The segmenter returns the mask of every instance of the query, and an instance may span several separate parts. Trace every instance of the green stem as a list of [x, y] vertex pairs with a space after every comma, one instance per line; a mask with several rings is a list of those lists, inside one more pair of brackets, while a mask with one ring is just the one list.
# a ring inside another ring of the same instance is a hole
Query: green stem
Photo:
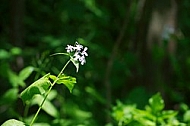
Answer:
[[24, 110], [24, 117], [25, 119], [28, 114], [30, 103], [26, 103], [26, 106]]
[[43, 105], [46, 100], [46, 99], [50, 92], [52, 88], [58, 80], [60, 76], [63, 72], [64, 70], [71, 60], [69, 60], [64, 66], [58, 75], [57, 76], [55, 81], [54, 79], [54, 81], [51, 85], [44, 98], [37, 111], [31, 122], [29, 126], [32, 126], [36, 119], [39, 113], [42, 108]]

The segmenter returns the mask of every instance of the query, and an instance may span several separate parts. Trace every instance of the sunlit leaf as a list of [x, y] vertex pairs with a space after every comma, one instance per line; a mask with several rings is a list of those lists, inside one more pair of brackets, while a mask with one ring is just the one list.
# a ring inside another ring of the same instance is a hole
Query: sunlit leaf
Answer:
[[26, 125], [22, 122], [14, 119], [10, 119], [8, 120], [1, 125], [2, 126], [24, 126]]
[[155, 111], [155, 113], [160, 111], [164, 108], [165, 104], [164, 106], [164, 101], [161, 96], [160, 93], [158, 93], [154, 95], [149, 99], [149, 102], [150, 106], [154, 113]]
[[76, 78], [69, 76], [65, 76], [67, 75], [62, 74], [59, 78], [57, 82], [55, 83], [59, 84], [63, 84], [68, 88], [70, 92], [72, 92], [72, 88], [73, 90], [75, 83], [76, 85]]
[[50, 75], [49, 77], [54, 81], [58, 78], [54, 75]]
[[75, 77], [67, 76], [63, 74], [58, 78], [60, 79], [56, 82], [59, 84], [63, 84], [68, 88], [70, 92], [72, 92], [72, 88], [73, 90], [75, 83], [76, 85], [76, 78]]
[[45, 75], [41, 78], [36, 81], [28, 87], [23, 91], [22, 91], [20, 95], [22, 99], [22, 100], [26, 102], [27, 100], [31, 100], [34, 95], [37, 94], [43, 94], [47, 91], [49, 87], [51, 82], [49, 80], [49, 75], [51, 74], [47, 74]]
[[162, 113], [161, 118], [164, 119], [175, 117], [178, 113], [177, 111], [171, 110], [164, 110], [166, 111], [162, 111]]

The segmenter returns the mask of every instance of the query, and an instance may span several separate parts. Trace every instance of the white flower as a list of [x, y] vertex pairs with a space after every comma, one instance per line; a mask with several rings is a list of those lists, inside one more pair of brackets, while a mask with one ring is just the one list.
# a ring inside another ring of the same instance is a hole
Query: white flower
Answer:
[[87, 52], [86, 52], [88, 48], [86, 46], [81, 54], [85, 56], [88, 56]]
[[85, 46], [83, 50], [83, 46], [79, 44], [78, 43], [77, 41], [75, 44], [75, 46], [67, 45], [66, 49], [67, 51], [75, 61], [78, 61], [82, 64], [80, 65], [84, 65], [86, 62], [85, 56], [88, 56], [87, 52], [86, 52], [88, 48], [86, 47]]
[[75, 52], [75, 54], [73, 56], [75, 61], [79, 60], [81, 56], [80, 57], [79, 52]]
[[83, 64], [86, 63], [85, 56], [81, 56], [79, 59], [79, 60], [81, 63], [81, 65], [85, 65]]
[[66, 45], [68, 46], [66, 48], [68, 53], [73, 52], [74, 51], [74, 47], [70, 45]]
[[79, 44], [78, 43], [77, 41], [76, 43], [76, 47], [74, 47], [77, 51], [81, 51], [82, 48], [83, 50], [83, 46]]

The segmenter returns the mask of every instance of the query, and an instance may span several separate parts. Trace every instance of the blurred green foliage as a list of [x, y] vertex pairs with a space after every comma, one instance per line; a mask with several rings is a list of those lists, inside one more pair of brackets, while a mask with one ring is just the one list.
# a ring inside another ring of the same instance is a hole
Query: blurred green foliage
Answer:
[[[170, 109], [174, 112], [180, 109], [180, 103], [186, 103], [182, 114], [179, 112], [177, 117], [184, 121], [189, 123], [189, 107], [190, 103], [188, 98], [190, 87], [190, 59], [189, 55], [190, 39], [190, 14], [189, 16], [190, 0], [185, 0], [177, 1], [178, 10], [177, 19], [179, 34], [173, 37], [176, 42], [176, 51], [173, 55], [169, 55], [163, 47], [153, 46], [150, 58], [146, 59], [147, 55], [141, 55], [144, 51], [135, 50], [133, 47], [136, 38], [141, 37], [136, 35], [139, 29], [143, 29], [136, 20], [140, 18], [138, 8], [140, 7], [139, 0], [129, 1], [131, 0], [40, 0], [24, 1], [24, 15], [22, 23], [24, 29], [14, 32], [17, 33], [22, 32], [23, 40], [20, 44], [14, 41], [12, 34], [15, 30], [12, 30], [15, 15], [11, 13], [11, 9], [18, 7], [11, 4], [6, 0], [2, 0], [0, 7], [0, 103], [0, 124], [9, 119], [16, 118], [28, 122], [32, 117], [36, 111], [41, 97], [36, 98], [27, 113], [23, 113], [28, 108], [21, 100], [18, 94], [35, 81], [46, 73], [57, 74], [68, 59], [61, 55], [50, 57], [52, 53], [65, 52], [65, 48], [67, 44], [73, 44], [76, 40], [89, 48], [88, 52], [87, 63], [85, 66], [80, 68], [79, 74], [75, 74], [75, 70], [71, 63], [65, 72], [78, 78], [72, 94], [63, 86], [56, 85], [52, 98], [50, 98], [45, 108], [37, 120], [37, 125], [45, 126], [48, 125], [54, 126], [58, 125], [62, 126], [83, 125], [95, 126], [100, 125], [113, 124], [108, 122], [105, 116], [110, 115], [111, 111], [106, 108], [107, 99], [106, 94], [107, 90], [104, 84], [106, 71], [109, 59], [112, 57], [112, 52], [127, 16], [127, 27], [122, 42], [117, 51], [116, 57], [114, 58], [110, 76], [111, 94], [112, 99], [111, 103], [114, 104], [117, 99], [127, 103], [127, 104], [118, 103], [122, 112], [125, 107], [131, 112], [140, 111], [137, 108], [143, 109], [151, 95], [158, 91], [164, 94], [165, 108]], [[152, 108], [155, 111], [163, 112], [163, 104], [158, 96], [158, 102], [149, 103], [150, 111], [144, 110], [142, 111], [152, 115]], [[149, 65], [142, 66], [144, 56]], [[123, 117], [122, 121], [127, 121], [131, 117]], [[139, 43], [138, 47], [143, 45], [144, 39], [141, 39], [142, 43]], [[130, 105], [126, 105], [129, 103], [136, 103], [136, 106]], [[155, 108], [156, 104], [160, 104], [159, 108]], [[151, 10], [152, 5], [146, 10]], [[147, 72], [148, 76], [144, 76]], [[151, 82], [147, 81], [147, 77]], [[150, 0], [144, 0], [149, 2]]]
[[156, 125], [163, 126], [185, 126], [190, 124], [184, 123], [185, 122], [189, 122], [188, 115], [188, 110], [185, 114], [184, 112], [184, 116], [183, 120], [181, 120], [177, 119], [177, 117], [178, 111], [172, 110], [164, 110], [164, 106], [165, 106], [163, 99], [160, 94], [161, 93], [158, 93], [154, 95], [149, 99], [149, 104], [145, 106], [145, 110], [143, 110], [136, 108], [136, 105], [124, 104], [119, 101], [118, 101], [116, 106], [113, 107], [113, 111], [112, 114], [115, 120], [117, 121], [118, 125], [119, 126], [158, 126]]

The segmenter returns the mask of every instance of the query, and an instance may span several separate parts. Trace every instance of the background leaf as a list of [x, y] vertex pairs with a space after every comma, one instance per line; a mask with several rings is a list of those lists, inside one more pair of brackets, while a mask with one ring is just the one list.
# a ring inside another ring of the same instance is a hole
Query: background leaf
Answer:
[[[49, 99], [46, 99], [46, 100], [43, 105], [42, 108], [44, 111], [50, 115], [55, 118], [58, 117], [59, 113], [55, 106], [51, 103]], [[38, 104], [40, 106], [44, 98], [42, 95], [35, 95], [34, 99], [32, 100], [32, 104]]]
[[184, 117], [183, 117], [185, 122], [190, 122], [190, 110], [189, 110], [185, 112]]
[[154, 113], [155, 112], [156, 113], [160, 111], [164, 108], [165, 104], [164, 106], [164, 101], [161, 96], [160, 93], [158, 93], [154, 95], [149, 99], [149, 103]]
[[14, 72], [10, 70], [8, 71], [9, 81], [13, 87], [14, 87], [23, 86], [21, 87], [25, 86], [25, 85], [24, 81], [20, 79], [18, 75]]
[[162, 111], [162, 118], [170, 118], [174, 117], [179, 113], [177, 111], [171, 110], [164, 110], [166, 111]]
[[19, 73], [19, 78], [24, 81], [24, 80], [28, 78], [34, 70], [34, 67], [30, 66], [29, 66], [25, 68]]
[[5, 94], [1, 97], [0, 104], [5, 103], [10, 104], [15, 101], [16, 101], [17, 97], [18, 99], [18, 94], [19, 90], [16, 88], [12, 88], [8, 90], [7, 90]]

